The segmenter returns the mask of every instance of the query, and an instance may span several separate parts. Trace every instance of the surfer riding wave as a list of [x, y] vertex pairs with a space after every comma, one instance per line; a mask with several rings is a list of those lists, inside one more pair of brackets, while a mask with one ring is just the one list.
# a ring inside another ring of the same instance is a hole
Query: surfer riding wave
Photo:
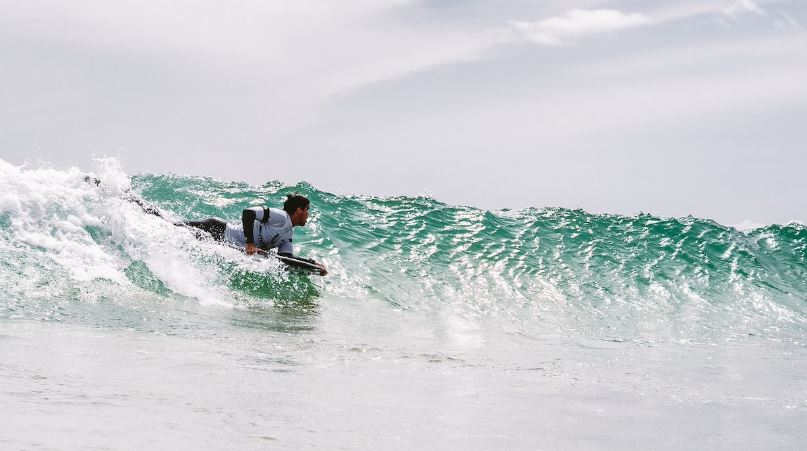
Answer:
[[[308, 219], [310, 203], [308, 198], [298, 193], [288, 194], [282, 209], [259, 206], [243, 209], [241, 217], [241, 224], [231, 224], [217, 218], [209, 218], [197, 221], [182, 221], [174, 224], [197, 229], [196, 237], [200, 240], [210, 236], [215, 240], [234, 247], [243, 247], [246, 254], [251, 255], [256, 253], [267, 255], [270, 249], [276, 248], [278, 258], [288, 265], [314, 270], [323, 276], [327, 274], [327, 269], [323, 264], [311, 259], [302, 258], [293, 255], [293, 228], [305, 225]], [[145, 212], [165, 219], [160, 210], [130, 191], [125, 194], [127, 199], [139, 205]], [[95, 178], [85, 177], [85, 181], [99, 186], [101, 181]]]

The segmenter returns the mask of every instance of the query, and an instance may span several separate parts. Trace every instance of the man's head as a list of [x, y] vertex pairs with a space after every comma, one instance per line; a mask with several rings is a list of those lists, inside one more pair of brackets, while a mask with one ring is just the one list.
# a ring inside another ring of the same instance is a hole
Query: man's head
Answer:
[[308, 198], [298, 193], [288, 194], [286, 200], [283, 205], [283, 209], [287, 212], [291, 220], [293, 226], [304, 226], [307, 220], [310, 202]]

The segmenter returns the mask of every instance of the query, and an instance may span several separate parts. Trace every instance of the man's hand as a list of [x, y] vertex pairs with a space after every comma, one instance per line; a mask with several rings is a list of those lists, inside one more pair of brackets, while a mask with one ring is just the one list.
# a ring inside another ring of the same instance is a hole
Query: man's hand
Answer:
[[314, 263], [320, 268], [319, 274], [322, 276], [324, 276], [328, 274], [327, 269], [324, 264], [317, 262]]
[[252, 255], [256, 253], [257, 249], [257, 248], [254, 243], [247, 243], [245, 247], [245, 253], [248, 255]]

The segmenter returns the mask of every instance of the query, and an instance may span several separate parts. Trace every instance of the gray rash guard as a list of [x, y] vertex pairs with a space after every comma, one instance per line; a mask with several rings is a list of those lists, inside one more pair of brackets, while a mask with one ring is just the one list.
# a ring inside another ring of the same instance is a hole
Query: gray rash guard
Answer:
[[[254, 244], [259, 248], [265, 250], [276, 247], [279, 254], [293, 254], [293, 227], [288, 213], [281, 209], [273, 208], [265, 209], [262, 207], [254, 207], [249, 209], [254, 211], [256, 216], [253, 227]], [[242, 247], [246, 245], [246, 238], [241, 224], [234, 224], [228, 223], [224, 233], [225, 241]], [[264, 221], [264, 211], [268, 212], [269, 216], [268, 221]]]

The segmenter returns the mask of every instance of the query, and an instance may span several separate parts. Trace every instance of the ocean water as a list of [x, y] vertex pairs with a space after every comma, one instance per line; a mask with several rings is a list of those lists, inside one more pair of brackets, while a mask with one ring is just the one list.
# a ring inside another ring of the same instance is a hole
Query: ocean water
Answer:
[[[271, 181], [262, 186], [198, 177], [125, 173], [114, 159], [104, 159], [85, 169], [22, 167], [0, 162], [0, 449], [760, 449], [802, 449], [807, 441], [807, 229], [801, 224], [773, 225], [742, 231], [706, 219], [608, 215], [558, 208], [489, 211], [449, 205], [428, 197], [339, 196], [305, 183], [290, 186]], [[279, 205], [286, 193], [298, 191], [313, 201], [308, 226], [295, 230], [295, 253], [325, 262], [331, 273], [322, 277], [287, 271], [271, 259], [255, 257], [201, 239], [170, 221], [216, 216], [236, 223], [247, 205]], [[159, 208], [168, 220], [143, 212], [134, 196]], [[103, 180], [98, 186], [84, 180], [88, 176]]]

